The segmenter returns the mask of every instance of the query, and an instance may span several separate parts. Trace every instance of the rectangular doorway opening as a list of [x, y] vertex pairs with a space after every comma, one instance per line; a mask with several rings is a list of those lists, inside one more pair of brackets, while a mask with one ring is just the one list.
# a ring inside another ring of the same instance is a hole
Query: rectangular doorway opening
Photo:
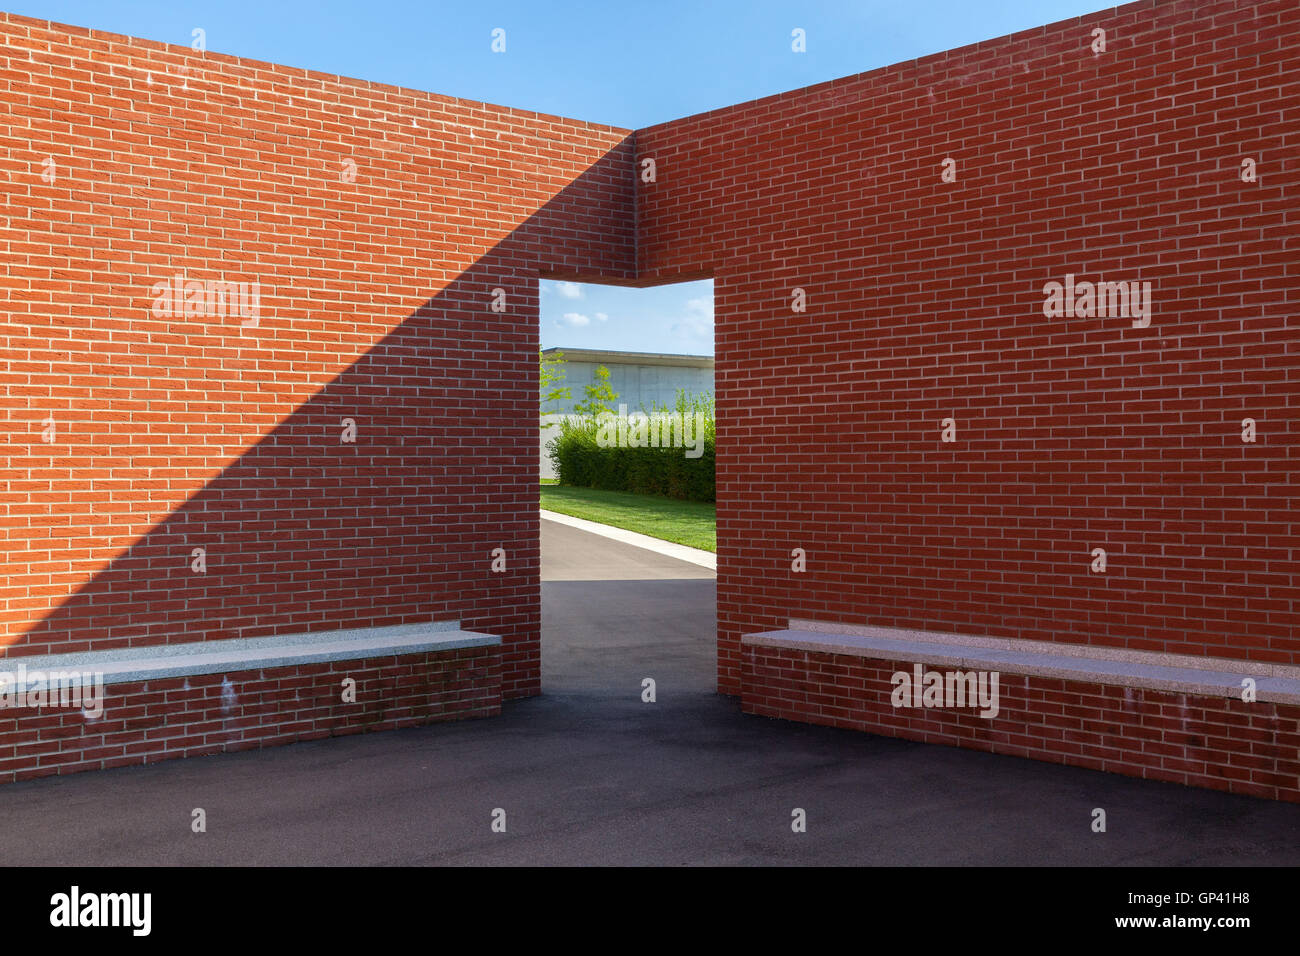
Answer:
[[713, 280], [635, 288], [542, 279], [540, 289], [539, 453], [541, 461], [542, 694], [580, 694], [651, 702], [664, 693], [713, 696], [716, 688], [716, 534]]

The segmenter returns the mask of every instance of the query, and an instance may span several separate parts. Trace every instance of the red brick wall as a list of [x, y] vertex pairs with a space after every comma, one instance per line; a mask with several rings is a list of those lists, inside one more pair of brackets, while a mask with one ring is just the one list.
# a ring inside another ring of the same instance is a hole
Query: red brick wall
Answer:
[[[49, 775], [159, 762], [163, 760], [264, 747], [345, 734], [393, 729], [437, 721], [497, 715], [500, 711], [502, 671], [498, 647], [485, 647], [237, 672], [106, 686], [102, 714], [92, 720], [77, 709], [16, 708], [0, 711], [0, 783]], [[355, 679], [355, 702], [343, 701], [344, 679]]]
[[[540, 667], [536, 423], [537, 275], [574, 273], [625, 281], [633, 269], [631, 142], [626, 131], [0, 14], [0, 174], [6, 179], [1, 271], [0, 646], [26, 654], [449, 619], [502, 637], [506, 696], [537, 694]], [[244, 315], [155, 315], [155, 285], [179, 273], [191, 280], [260, 283], [260, 313], [246, 328]], [[507, 572], [490, 572], [491, 550], [507, 549]], [[206, 548], [207, 573], [189, 570], [194, 547]], [[345, 417], [357, 422], [356, 443], [340, 442]], [[488, 309], [495, 288], [507, 292], [505, 312]], [[54, 442], [41, 440], [47, 417], [54, 418]]]
[[[637, 132], [637, 157], [656, 160], [656, 181], [638, 187], [638, 264], [643, 282], [715, 275], [718, 412], [719, 687], [741, 691], [740, 635], [782, 627], [792, 617], [1300, 664], [1296, 490], [1300, 485], [1300, 124], [1300, 7], [1291, 0], [1143, 2]], [[1146, 329], [1125, 318], [1044, 318], [1044, 284], [1066, 277], [1152, 282], [1155, 314]], [[1258, 421], [1258, 443], [1242, 444], [1241, 420]], [[1091, 574], [1092, 548], [1108, 551], [1108, 571]], [[806, 549], [807, 573], [791, 573], [791, 549]], [[941, 443], [940, 421], [956, 418], [957, 442]], [[1257, 161], [1258, 182], [1239, 178], [1243, 157]], [[806, 290], [807, 312], [791, 312], [793, 288]], [[1106, 52], [1093, 55], [1093, 29], [1106, 30]], [[942, 162], [956, 160], [956, 182], [941, 181]]]
[[[636, 132], [614, 129], [0, 15], [0, 170], [6, 178], [0, 384], [6, 440], [0, 461], [0, 643], [25, 654], [453, 618], [502, 637], [500, 686], [507, 698], [539, 691], [535, 353], [538, 275], [647, 283], [714, 275], [717, 328], [720, 689], [742, 691], [740, 636], [799, 617], [1300, 664], [1295, 509], [1300, 362], [1297, 333], [1300, 10], [1291, 0], [1146, 2]], [[1296, 716], [1285, 709], [1191, 701], [1177, 719], [1247, 735], [1233, 754], [1175, 734], [1164, 696], [1142, 692], [1134, 719], [1115, 693], [1031, 679], [1006, 738], [940, 714], [928, 737], [1194, 782], [1292, 798], [1278, 775], [1295, 769], [1251, 748]], [[1151, 282], [1155, 315], [1145, 329], [1124, 318], [1044, 318], [1044, 285], [1067, 277]], [[154, 284], [173, 277], [261, 283], [259, 317], [154, 314]], [[834, 712], [774, 706], [784, 715], [907, 733], [847, 693]], [[40, 751], [37, 768], [150, 754], [149, 735], [124, 730], [123, 751]], [[253, 737], [267, 742], [319, 728], [285, 729], [265, 689], [269, 713]], [[71, 726], [29, 714], [39, 745]], [[656, 181], [634, 185], [634, 159], [654, 158]], [[192, 548], [207, 549], [207, 573], [189, 571]], [[489, 571], [494, 547], [507, 548], [507, 573]], [[1110, 555], [1106, 574], [1088, 571], [1097, 547]], [[941, 420], [956, 418], [957, 442], [940, 442]], [[1258, 442], [1241, 443], [1244, 417], [1258, 422]], [[807, 572], [791, 572], [793, 548], [807, 551]], [[339, 442], [344, 418], [356, 421], [356, 443]], [[1257, 162], [1258, 182], [1239, 178], [1245, 157]], [[180, 722], [211, 722], [208, 702]], [[793, 289], [805, 290], [807, 311], [791, 312]], [[488, 309], [496, 288], [508, 296], [504, 313]], [[826, 662], [803, 660], [805, 682]]]
[[759, 646], [744, 647], [743, 705], [746, 712], [1093, 769], [1300, 803], [1300, 706], [1204, 697], [1013, 674], [1000, 674], [997, 715], [985, 720], [974, 710], [893, 707], [891, 675], [900, 670], [911, 674], [914, 664]]

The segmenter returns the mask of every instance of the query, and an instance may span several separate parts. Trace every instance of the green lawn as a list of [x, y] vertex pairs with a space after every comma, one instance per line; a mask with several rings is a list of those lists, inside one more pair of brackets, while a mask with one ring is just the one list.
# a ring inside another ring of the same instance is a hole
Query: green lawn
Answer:
[[557, 486], [544, 483], [540, 488], [541, 508], [609, 525], [699, 549], [716, 552], [716, 524], [714, 503], [683, 501], [661, 497], [622, 492]]

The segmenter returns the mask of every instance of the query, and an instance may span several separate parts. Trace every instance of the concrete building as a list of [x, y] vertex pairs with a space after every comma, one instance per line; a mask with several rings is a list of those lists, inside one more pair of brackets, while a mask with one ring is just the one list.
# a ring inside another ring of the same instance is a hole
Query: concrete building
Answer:
[[657, 404], [672, 405], [680, 389], [695, 395], [714, 392], [714, 360], [711, 356], [558, 348], [542, 350], [545, 356], [563, 355], [566, 379], [562, 384], [570, 389], [571, 397], [568, 401], [550, 403], [542, 410], [555, 414], [572, 413], [574, 404], [585, 399], [584, 386], [595, 382], [595, 369], [603, 364], [610, 371], [610, 386], [619, 396], [618, 401], [634, 411]]
[[541, 478], [556, 478], [553, 466], [546, 452], [546, 446], [556, 431], [554, 424], [561, 416], [573, 413], [574, 405], [585, 400], [584, 386], [595, 383], [595, 370], [603, 364], [610, 372], [610, 387], [618, 396], [616, 403], [626, 405], [630, 412], [675, 403], [679, 390], [684, 390], [691, 396], [714, 392], [714, 360], [712, 356], [583, 349], [557, 347], [543, 350], [545, 356], [563, 355], [565, 380], [560, 384], [569, 388], [572, 397], [566, 400], [545, 403], [542, 410], [550, 413], [540, 434]]

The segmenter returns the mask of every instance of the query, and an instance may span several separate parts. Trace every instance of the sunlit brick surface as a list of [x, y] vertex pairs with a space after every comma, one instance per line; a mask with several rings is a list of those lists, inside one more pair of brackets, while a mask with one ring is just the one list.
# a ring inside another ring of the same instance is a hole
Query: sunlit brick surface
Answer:
[[[719, 686], [740, 693], [740, 635], [782, 627], [792, 617], [1300, 664], [1295, 491], [1300, 485], [1300, 270], [1295, 227], [1300, 207], [1300, 5], [1282, 2], [1144, 2], [638, 131], [637, 156], [656, 159], [656, 181], [638, 190], [640, 278], [664, 281], [707, 269], [715, 276], [718, 498]], [[1144, 329], [1123, 318], [1045, 318], [1044, 285], [1066, 278], [1151, 281], [1154, 313]], [[1108, 551], [1108, 571], [1090, 573], [1092, 549]], [[806, 549], [807, 573], [791, 573], [791, 549]], [[1243, 444], [1241, 421], [1257, 420], [1258, 442]], [[1243, 157], [1257, 161], [1257, 182], [1241, 181]], [[954, 417], [957, 441], [942, 443], [940, 425]], [[807, 312], [792, 312], [793, 289], [806, 291]], [[1106, 53], [1091, 51], [1096, 28], [1106, 30]], [[941, 180], [944, 159], [955, 160], [956, 181]]]
[[[536, 417], [539, 272], [625, 279], [632, 272], [632, 182], [627, 131], [0, 14], [0, 169], [6, 181], [0, 343], [5, 444], [0, 450], [0, 643], [25, 654], [458, 619], [464, 627], [503, 636], [505, 696], [533, 695], [540, 690]], [[258, 315], [169, 314], [153, 289], [175, 278], [261, 284]], [[491, 573], [491, 551], [507, 549], [507, 571]], [[190, 554], [206, 549], [207, 573], [192, 573]], [[356, 442], [341, 442], [345, 418], [356, 422]], [[505, 291], [505, 311], [490, 311], [495, 288]]]

